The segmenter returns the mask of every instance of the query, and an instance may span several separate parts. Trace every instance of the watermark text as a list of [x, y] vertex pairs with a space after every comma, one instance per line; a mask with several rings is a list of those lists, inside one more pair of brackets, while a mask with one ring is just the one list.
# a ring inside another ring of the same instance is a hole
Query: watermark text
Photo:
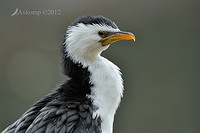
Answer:
[[57, 16], [61, 15], [61, 10], [59, 9], [50, 9], [36, 10], [26, 10], [28, 9], [22, 10], [18, 8], [14, 9], [16, 10], [10, 15], [13, 16], [39, 16], [43, 15], [50, 16]]

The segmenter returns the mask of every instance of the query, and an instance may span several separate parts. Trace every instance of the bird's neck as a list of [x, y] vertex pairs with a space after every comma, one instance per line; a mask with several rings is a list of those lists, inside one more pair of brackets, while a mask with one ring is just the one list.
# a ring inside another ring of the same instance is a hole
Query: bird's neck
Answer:
[[102, 129], [103, 133], [112, 133], [113, 124], [114, 118], [115, 113], [119, 105], [122, 96], [123, 90], [123, 85], [122, 81], [121, 74], [118, 67], [108, 60], [100, 56], [99, 57], [95, 62], [94, 62], [89, 65], [88, 66], [88, 70], [91, 72], [90, 81], [93, 85], [91, 89], [91, 94], [89, 97], [93, 100], [93, 104], [98, 108], [96, 112], [94, 114], [94, 118], [97, 114], [101, 117], [102, 121]]
[[66, 75], [67, 75], [73, 79], [79, 80], [83, 84], [87, 83], [90, 87], [90, 94], [86, 96], [92, 100], [92, 104], [97, 107], [97, 110], [94, 112], [93, 117], [94, 118], [99, 115], [102, 121], [102, 133], [112, 133], [113, 127], [114, 116], [116, 111], [118, 107], [122, 96], [123, 90], [123, 81], [121, 77], [120, 69], [115, 65], [111, 62], [105, 58], [99, 55], [100, 56], [97, 56], [95, 60], [90, 61], [86, 60], [79, 60], [79, 61], [71, 59], [69, 56], [66, 56], [63, 63], [64, 67], [64, 71]]

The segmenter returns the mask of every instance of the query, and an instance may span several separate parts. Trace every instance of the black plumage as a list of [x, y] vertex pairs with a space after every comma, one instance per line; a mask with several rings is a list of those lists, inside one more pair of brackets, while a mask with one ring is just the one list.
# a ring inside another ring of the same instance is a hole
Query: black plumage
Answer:
[[[92, 112], [96, 110], [96, 107], [93, 106], [91, 100], [85, 96], [90, 93], [90, 88], [89, 77], [90, 73], [87, 70], [87, 68], [83, 68], [80, 64], [73, 63], [69, 56], [62, 61], [64, 66], [68, 71], [65, 73], [70, 76], [71, 79], [65, 83], [61, 85], [53, 92], [42, 99], [36, 103], [26, 112], [14, 123], [7, 128], [3, 133], [57, 133], [101, 133], [101, 121], [99, 117], [92, 119]], [[79, 74], [74, 73], [73, 70], [78, 70]], [[84, 77], [80, 76], [84, 73]]]
[[75, 26], [80, 23], [87, 25], [94, 25], [92, 24], [105, 25], [110, 26], [115, 29], [119, 28], [118, 27], [114, 22], [107, 18], [102, 16], [85, 16], [78, 18], [78, 19], [73, 22], [72, 22], [70, 26]]

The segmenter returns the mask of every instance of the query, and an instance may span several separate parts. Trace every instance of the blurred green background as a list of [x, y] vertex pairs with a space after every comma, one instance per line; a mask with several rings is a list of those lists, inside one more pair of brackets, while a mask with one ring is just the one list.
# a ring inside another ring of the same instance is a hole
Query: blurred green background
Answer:
[[[42, 0], [44, 1], [34, 0], [29, 1], [21, 0], [14, 1], [8, 0], [1, 0], [0, 3], [0, 131], [1, 131], [16, 120], [35, 102], [54, 89], [58, 85], [68, 78], [61, 74], [59, 47], [62, 42], [65, 31], [70, 22], [82, 15], [102, 15], [114, 20], [121, 30], [133, 32], [136, 36], [136, 42], [128, 41], [122, 41], [114, 44], [102, 54], [121, 68], [123, 75], [125, 89], [124, 96], [116, 115], [114, 125], [114, 133], [200, 133], [200, 44], [200, 0], [96, 0]], [[40, 15], [19, 15], [10, 16], [17, 9], [23, 11], [41, 11]], [[60, 15], [54, 13], [50, 15], [42, 13], [46, 10], [55, 10], [60, 12]]]

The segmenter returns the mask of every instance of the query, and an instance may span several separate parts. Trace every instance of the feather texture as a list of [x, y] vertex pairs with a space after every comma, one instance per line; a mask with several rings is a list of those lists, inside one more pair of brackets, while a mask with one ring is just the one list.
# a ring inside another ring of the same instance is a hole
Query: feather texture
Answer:
[[[65, 58], [64, 64], [62, 65], [66, 66], [69, 71], [66, 73], [72, 78], [65, 83], [61, 85], [53, 92], [37, 102], [14, 123], [4, 130], [3, 133], [93, 133], [91, 132], [97, 133], [101, 133], [101, 121], [100, 117], [93, 118], [93, 112], [97, 109], [92, 103], [91, 99], [86, 96], [91, 93], [90, 87], [94, 85], [89, 83], [89, 79], [90, 73], [86, 68], [82, 68], [81, 64], [73, 63], [69, 58]], [[78, 74], [74, 73], [73, 70], [78, 70]], [[82, 77], [79, 75], [84, 75]]]

